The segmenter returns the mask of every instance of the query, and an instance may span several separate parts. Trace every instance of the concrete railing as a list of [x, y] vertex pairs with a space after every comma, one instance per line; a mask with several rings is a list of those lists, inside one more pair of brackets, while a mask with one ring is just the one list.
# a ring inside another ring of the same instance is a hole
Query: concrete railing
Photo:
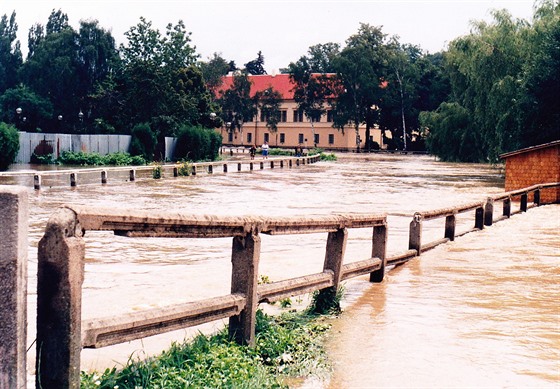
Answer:
[[0, 176], [33, 176], [33, 185], [35, 190], [40, 190], [43, 184], [43, 178], [56, 178], [65, 180], [71, 188], [79, 185], [80, 181], [80, 177], [91, 177], [98, 175], [98, 179], [101, 184], [107, 184], [113, 174], [115, 175], [127, 173], [127, 180], [131, 182], [136, 180], [139, 173], [143, 173], [152, 177], [152, 172], [156, 169], [160, 169], [161, 177], [177, 177], [181, 175], [187, 175], [210, 174], [221, 172], [226, 173], [232, 171], [248, 171], [279, 168], [289, 168], [318, 162], [320, 158], [319, 154], [300, 157], [281, 157], [258, 160], [260, 159], [241, 161], [226, 161], [195, 163], [191, 163], [187, 165], [184, 173], [181, 172], [183, 165], [179, 164], [169, 164], [129, 167], [102, 167], [75, 169], [70, 169], [36, 172], [19, 172], [17, 171], [0, 173]]
[[[93, 348], [106, 346], [229, 317], [229, 335], [240, 343], [253, 344], [254, 338], [256, 309], [259, 302], [271, 302], [317, 290], [328, 292], [338, 288], [340, 281], [368, 273], [371, 282], [382, 282], [386, 266], [398, 266], [438, 245], [540, 204], [540, 190], [560, 186], [560, 182], [534, 186], [491, 197], [486, 200], [443, 209], [415, 213], [410, 224], [408, 251], [390, 257], [386, 256], [388, 234], [386, 215], [347, 215], [291, 218], [279, 217], [231, 217], [172, 214], [156, 215], [146, 212], [80, 207], [61, 207], [48, 220], [45, 234], [39, 243], [38, 260], [37, 315], [37, 388], [79, 388], [80, 356], [82, 348]], [[115, 317], [82, 321], [81, 309], [85, 246], [83, 235], [86, 230], [103, 230], [133, 238], [151, 237], [174, 238], [232, 238], [232, 254], [231, 291], [228, 295]], [[26, 306], [27, 286], [27, 192], [25, 188], [0, 186], [0, 205], [5, 217], [0, 229], [0, 292], [4, 298], [0, 300], [0, 388], [25, 387]], [[274, 235], [314, 233], [327, 232], [325, 259], [322, 272], [263, 285], [257, 283], [262, 234]], [[354, 228], [372, 228], [372, 249], [367, 258], [356, 262], [344, 263], [348, 230]], [[446, 217], [443, 238], [428, 243], [422, 242], [423, 222]], [[456, 233], [456, 215], [474, 210], [474, 227], [463, 233]], [[493, 206], [496, 201], [504, 201], [504, 214], [495, 219]], [[520, 211], [511, 212], [511, 200], [520, 197]], [[532, 192], [533, 205], [526, 204]]]
[[[385, 215], [348, 215], [317, 217], [283, 218], [198, 216], [177, 214], [155, 215], [145, 212], [78, 207], [62, 207], [48, 221], [45, 234], [39, 243], [38, 261], [37, 318], [37, 380], [43, 388], [79, 387], [81, 349], [107, 346], [224, 318], [229, 318], [229, 333], [231, 338], [242, 344], [254, 344], [256, 312], [259, 302], [273, 301], [318, 290], [337, 289], [343, 276], [369, 274], [372, 281], [381, 282], [384, 273], [387, 232]], [[232, 251], [231, 293], [220, 297], [175, 305], [171, 307], [82, 322], [81, 308], [85, 247], [82, 237], [87, 230], [109, 230], [118, 235], [133, 237], [196, 238], [233, 238]], [[264, 285], [258, 285], [258, 271], [262, 234], [274, 235], [314, 233], [328, 232], [323, 272]], [[373, 228], [371, 256], [361, 262], [343, 265], [348, 228]]]

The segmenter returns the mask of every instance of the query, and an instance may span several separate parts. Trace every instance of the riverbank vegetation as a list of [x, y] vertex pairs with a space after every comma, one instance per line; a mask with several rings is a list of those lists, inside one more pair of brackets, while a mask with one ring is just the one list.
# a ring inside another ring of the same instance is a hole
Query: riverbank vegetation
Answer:
[[173, 344], [170, 349], [155, 357], [143, 360], [131, 358], [125, 366], [106, 370], [102, 373], [94, 372], [82, 372], [81, 381], [81, 388], [90, 389], [104, 388], [111, 389], [159, 388], [163, 389], [184, 388], [287, 388], [290, 383], [303, 381], [307, 378], [313, 376], [323, 380], [329, 378], [330, 366], [323, 345], [325, 337], [330, 326], [326, 316], [321, 316], [309, 310], [302, 312], [285, 312], [276, 316], [266, 314], [259, 310], [257, 314], [256, 337], [255, 347], [242, 346], [229, 340], [226, 328], [212, 336], [200, 334], [192, 340]]
[[[384, 145], [392, 148], [412, 150], [427, 146], [430, 152], [445, 160], [476, 161], [496, 161], [502, 152], [559, 139], [560, 106], [556, 103], [560, 90], [560, 4], [555, 0], [536, 0], [533, 21], [515, 20], [506, 10], [493, 10], [491, 22], [475, 21], [471, 33], [451, 41], [446, 51], [432, 54], [384, 33], [381, 26], [360, 25], [358, 31], [347, 39], [344, 47], [337, 43], [319, 43], [309, 48], [308, 54], [290, 63], [282, 72], [289, 73], [295, 86], [294, 99], [313, 130], [313, 121], [328, 113], [337, 131], [352, 131], [364, 124], [366, 129], [365, 149], [376, 148], [369, 138], [372, 127], [381, 129]], [[41, 132], [131, 134], [135, 137], [133, 154], [139, 154], [149, 161], [162, 158], [158, 151], [166, 137], [178, 137], [185, 126], [212, 131], [226, 125], [232, 134], [254, 119], [260, 109], [269, 134], [275, 134], [277, 122], [284, 120], [280, 114], [277, 91], [267, 90], [253, 96], [248, 75], [265, 74], [263, 53], [241, 67], [217, 54], [206, 61], [200, 60], [184, 22], [169, 25], [163, 34], [144, 18], [126, 32], [127, 43], [117, 47], [110, 28], [102, 28], [96, 20], [81, 20], [77, 31], [70, 25], [68, 15], [54, 9], [45, 24], [37, 23], [29, 29], [28, 54], [24, 61], [17, 35], [16, 15], [3, 15], [0, 22], [0, 121], [15, 125], [20, 131]], [[230, 89], [219, 94], [222, 78], [231, 71], [236, 75]]]

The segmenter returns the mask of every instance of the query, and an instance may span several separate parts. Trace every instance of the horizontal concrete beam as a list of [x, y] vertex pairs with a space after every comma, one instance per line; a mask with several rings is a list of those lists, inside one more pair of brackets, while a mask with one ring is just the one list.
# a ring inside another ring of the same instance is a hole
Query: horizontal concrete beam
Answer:
[[239, 294], [230, 295], [154, 309], [146, 310], [113, 317], [97, 319], [82, 322], [82, 348], [98, 348], [121, 343], [163, 333], [233, 316], [238, 315], [245, 306], [246, 300], [244, 296]]
[[268, 302], [270, 303], [294, 296], [300, 295], [314, 291], [330, 287], [334, 285], [333, 272], [330, 271], [314, 274], [266, 284], [259, 285], [257, 292], [259, 302]]
[[380, 269], [382, 265], [382, 260], [379, 258], [371, 258], [365, 260], [353, 262], [346, 264], [342, 265], [342, 275], [341, 279], [344, 280], [358, 276], [370, 273]]

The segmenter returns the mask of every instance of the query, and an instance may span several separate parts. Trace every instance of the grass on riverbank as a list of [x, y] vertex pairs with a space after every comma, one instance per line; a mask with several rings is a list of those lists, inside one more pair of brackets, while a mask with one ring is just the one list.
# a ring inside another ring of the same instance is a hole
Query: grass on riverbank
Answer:
[[118, 389], [155, 388], [153, 389], [194, 388], [285, 388], [292, 382], [314, 376], [324, 379], [330, 374], [330, 368], [323, 345], [325, 334], [330, 327], [325, 316], [316, 315], [309, 311], [299, 312], [286, 312], [278, 316], [270, 316], [259, 310], [257, 315], [256, 344], [254, 348], [239, 345], [228, 340], [227, 328], [212, 336], [200, 334], [191, 341], [173, 344], [171, 348], [156, 357], [145, 360], [131, 360], [121, 369], [108, 369], [103, 373], [81, 373], [81, 388], [90, 389], [97, 388]]

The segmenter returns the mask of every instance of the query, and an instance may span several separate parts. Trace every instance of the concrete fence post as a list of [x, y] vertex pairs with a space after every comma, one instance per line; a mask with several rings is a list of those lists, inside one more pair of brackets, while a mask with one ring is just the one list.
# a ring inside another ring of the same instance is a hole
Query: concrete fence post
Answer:
[[382, 282], [384, 277], [385, 272], [386, 260], [386, 254], [387, 240], [388, 232], [386, 222], [381, 226], [373, 226], [372, 245], [372, 258], [379, 258], [381, 261], [381, 266], [379, 270], [370, 273], [370, 282]]
[[192, 165], [192, 171], [191, 173], [194, 177], [197, 173], [197, 165], [195, 164]]
[[213, 165], [208, 165], [208, 172], [209, 174], [213, 174]]
[[274, 167], [274, 161], [270, 161], [270, 168], [273, 169]]
[[240, 344], [247, 344], [253, 346], [255, 341], [256, 312], [258, 305], [257, 287], [258, 283], [258, 268], [260, 257], [261, 237], [253, 233], [249, 233], [244, 236], [236, 236], [233, 238], [232, 251], [232, 271], [231, 294], [244, 294], [246, 301], [246, 305], [239, 315], [230, 317], [229, 322], [229, 337]]
[[223, 172], [226, 173], [228, 172], [228, 166], [227, 164], [223, 164]]
[[76, 187], [77, 185], [77, 173], [70, 173], [70, 186], [72, 187]]
[[287, 167], [292, 168], [293, 164], [293, 160], [291, 158], [289, 161], [289, 166]]
[[264, 169], [264, 162], [260, 162], [260, 168], [261, 170]]
[[237, 165], [237, 170], [240, 171], [242, 170], [242, 165], [243, 164], [239, 163]]
[[484, 216], [485, 212], [484, 211], [484, 207], [477, 207], [475, 211], [475, 228], [482, 230], [484, 227]]
[[131, 169], [129, 172], [129, 181], [133, 182], [133, 180], [134, 182], [136, 177], [136, 173], [135, 169]]
[[511, 215], [511, 197], [509, 197], [503, 200], [503, 216], [506, 216], [508, 219]]
[[417, 213], [413, 215], [413, 219], [410, 224], [409, 231], [409, 248], [417, 251], [418, 257], [421, 253], [421, 248], [422, 226], [422, 215]]
[[41, 176], [39, 175], [34, 175], [34, 189], [36, 190], [40, 190], [41, 188]]
[[177, 167], [173, 167], [173, 177], [178, 177], [179, 175], [179, 171]]
[[540, 189], [536, 189], [534, 193], [534, 199], [533, 201], [536, 206], [540, 206], [541, 202], [540, 197], [541, 199], [540, 193]]
[[36, 382], [37, 388], [51, 389], [58, 388], [80, 388], [81, 318], [81, 307], [84, 266], [85, 244], [82, 238], [82, 230], [78, 222], [75, 212], [67, 208], [60, 208], [49, 218], [43, 238], [39, 241], [37, 284], [37, 307]]
[[528, 193], [526, 192], [521, 195], [520, 204], [520, 208], [521, 212], [526, 212], [528, 208]]
[[101, 171], [101, 182], [102, 184], [106, 184], [107, 182], [107, 172], [108, 171], [105, 170]]
[[456, 222], [456, 217], [453, 213], [453, 215], [450, 215], [446, 216], [445, 227], [444, 237], [449, 239], [450, 241], [454, 241], [455, 236]]
[[254, 170], [254, 166], [253, 162], [250, 162], [249, 166], [251, 171]]
[[346, 228], [342, 228], [336, 231], [328, 233], [325, 257], [323, 271], [324, 272], [329, 270], [333, 272], [333, 287], [324, 289], [320, 291], [320, 294], [335, 295], [339, 287], [342, 274], [342, 267], [347, 241], [348, 233]]
[[0, 186], [0, 208], [2, 212], [2, 223], [0, 223], [0, 378], [0, 389], [26, 388], [26, 346], [27, 324], [27, 280], [28, 244], [27, 240], [28, 218], [28, 194], [25, 188], [17, 186]]
[[484, 208], [484, 225], [487, 226], [492, 226], [493, 222], [494, 202], [492, 198], [488, 198]]
[[280, 160], [280, 168], [284, 168], [284, 160]]

